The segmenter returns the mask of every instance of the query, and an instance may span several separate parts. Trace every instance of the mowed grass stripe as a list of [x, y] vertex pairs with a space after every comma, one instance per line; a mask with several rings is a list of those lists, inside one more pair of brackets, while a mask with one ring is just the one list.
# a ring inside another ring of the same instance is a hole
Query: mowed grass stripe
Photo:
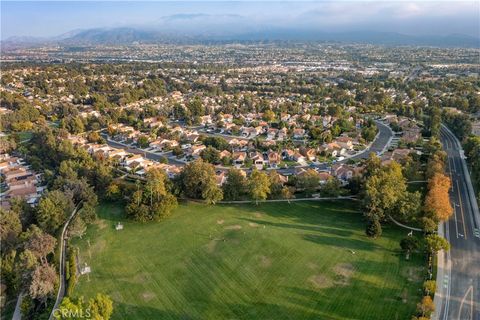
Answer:
[[[99, 220], [95, 227], [90, 227], [85, 238], [76, 240], [82, 260], [93, 266], [89, 283], [86, 277], [81, 277], [74, 295], [89, 298], [97, 292], [105, 292], [113, 297], [115, 308], [113, 319], [321, 319], [402, 319], [411, 317], [418, 299], [422, 279], [411, 270], [421, 273], [422, 258], [415, 256], [408, 262], [399, 254], [399, 241], [406, 233], [392, 227], [385, 228], [383, 237], [374, 241], [364, 236], [364, 220], [352, 202], [306, 203], [279, 203], [255, 205], [207, 206], [197, 204], [181, 205], [170, 219], [157, 223], [140, 224], [124, 220], [123, 208], [113, 204], [103, 204], [99, 209]], [[125, 229], [117, 232], [113, 226], [118, 221], [124, 221]], [[87, 239], [90, 240], [92, 255], [88, 254]]]

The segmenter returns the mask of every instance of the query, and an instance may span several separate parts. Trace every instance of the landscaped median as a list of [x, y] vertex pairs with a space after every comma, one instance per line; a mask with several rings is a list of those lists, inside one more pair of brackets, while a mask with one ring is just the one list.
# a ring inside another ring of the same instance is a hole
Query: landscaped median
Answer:
[[[87, 276], [80, 276], [73, 295], [89, 298], [95, 295], [99, 287], [114, 300], [114, 319], [303, 319], [407, 319], [413, 313], [420, 298], [424, 271], [422, 255], [414, 254], [406, 261], [400, 251], [399, 242], [407, 232], [391, 225], [385, 225], [381, 239], [366, 238], [363, 217], [355, 201], [342, 201], [246, 204], [209, 206], [196, 203], [179, 206], [168, 219], [155, 223], [141, 223], [125, 220], [123, 208], [117, 205], [105, 203], [98, 208], [99, 218], [83, 238], [75, 240], [73, 244], [79, 247], [79, 263], [90, 265], [92, 272]], [[121, 220], [124, 230], [116, 230], [115, 225]]]

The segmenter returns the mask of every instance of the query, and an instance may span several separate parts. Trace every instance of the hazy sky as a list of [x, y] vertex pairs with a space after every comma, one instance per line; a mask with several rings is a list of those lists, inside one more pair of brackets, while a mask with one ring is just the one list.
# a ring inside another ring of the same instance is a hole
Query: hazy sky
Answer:
[[313, 1], [309, 2], [297, 1], [209, 1], [177, 1], [173, 2], [157, 1], [104, 1], [100, 2], [94, 1], [7, 1], [1, 0], [1, 38], [5, 39], [12, 36], [23, 36], [46, 37], [55, 36], [73, 30], [99, 27], [144, 26], [174, 30], [178, 29], [183, 30], [209, 28], [228, 25], [232, 30], [246, 32], [263, 28], [289, 28], [331, 32], [354, 31], [389, 31], [418, 35], [463, 33], [476, 36], [480, 36], [480, 1]]

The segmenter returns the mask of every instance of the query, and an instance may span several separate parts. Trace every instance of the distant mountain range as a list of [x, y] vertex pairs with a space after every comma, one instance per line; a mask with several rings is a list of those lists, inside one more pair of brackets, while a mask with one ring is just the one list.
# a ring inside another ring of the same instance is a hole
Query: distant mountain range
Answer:
[[[206, 28], [201, 31], [188, 30], [176, 31], [169, 28], [162, 29], [160, 25], [155, 28], [126, 27], [116, 28], [99, 28], [83, 30], [76, 30], [51, 38], [13, 37], [1, 42], [2, 49], [28, 46], [53, 45], [73, 46], [78, 45], [129, 45], [139, 43], [196, 43], [262, 41], [317, 41], [351, 43], [359, 43], [395, 46], [404, 45], [423, 46], [480, 48], [480, 39], [472, 36], [461, 34], [422, 36], [415, 36], [389, 32], [363, 31], [333, 33], [289, 28], [267, 28], [246, 32], [236, 32], [226, 31], [222, 33], [221, 29], [215, 28]], [[168, 17], [168, 19], [183, 19], [183, 16]]]

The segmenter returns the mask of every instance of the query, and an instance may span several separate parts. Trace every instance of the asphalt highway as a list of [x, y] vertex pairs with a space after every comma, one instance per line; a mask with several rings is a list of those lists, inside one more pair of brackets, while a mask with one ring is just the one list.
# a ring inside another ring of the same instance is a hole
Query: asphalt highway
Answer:
[[447, 128], [442, 127], [441, 134], [441, 141], [448, 156], [447, 174], [451, 176], [452, 186], [450, 193], [452, 205], [454, 209], [454, 213], [448, 221], [440, 226], [439, 234], [444, 235], [451, 245], [450, 251], [439, 253], [439, 260], [437, 280], [437, 291], [435, 297], [436, 311], [433, 318], [441, 320], [480, 320], [480, 220], [478, 208], [468, 172], [459, 141], [455, 137]]

